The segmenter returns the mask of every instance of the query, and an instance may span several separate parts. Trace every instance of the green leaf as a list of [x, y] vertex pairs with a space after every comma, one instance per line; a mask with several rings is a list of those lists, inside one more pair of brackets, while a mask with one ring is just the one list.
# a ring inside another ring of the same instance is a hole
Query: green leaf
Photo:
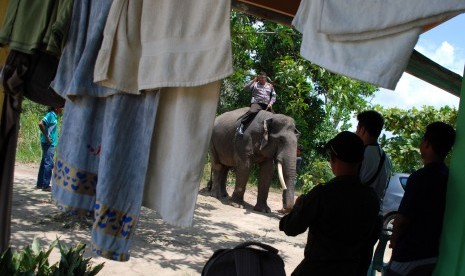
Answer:
[[34, 254], [35, 255], [39, 255], [39, 254], [41, 251], [41, 246], [39, 241], [37, 237], [34, 237], [32, 245], [32, 251]]

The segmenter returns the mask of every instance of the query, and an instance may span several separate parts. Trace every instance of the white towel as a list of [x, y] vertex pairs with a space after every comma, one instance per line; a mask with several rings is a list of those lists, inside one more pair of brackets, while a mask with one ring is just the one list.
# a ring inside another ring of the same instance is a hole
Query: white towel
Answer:
[[[330, 40], [327, 35], [318, 31], [324, 0], [302, 0], [296, 15], [292, 23], [299, 31], [303, 33], [303, 39], [301, 47], [301, 55], [308, 60], [333, 72], [389, 89], [394, 89], [407, 65], [410, 56], [421, 32], [421, 28], [419, 27], [403, 32], [374, 39], [357, 41], [339, 42]], [[358, 18], [350, 18], [346, 24], [356, 20], [363, 20], [363, 16]], [[364, 6], [359, 6], [358, 10]]]
[[446, 0], [436, 1], [414, 0], [346, 0], [342, 1], [338, 0], [323, 0], [320, 23], [318, 29], [322, 33], [328, 34], [331, 40], [342, 41], [371, 39], [407, 31], [433, 23], [440, 22], [465, 11], [465, 0]]
[[143, 198], [143, 205], [159, 212], [165, 222], [178, 226], [184, 227], [191, 226], [199, 187], [214, 122], [221, 81], [217, 81], [203, 86], [184, 88], [164, 88], [160, 90], [160, 101], [151, 145], [148, 170]]
[[232, 55], [230, 37], [230, 0], [197, 0], [193, 1], [177, 0], [146, 0], [142, 1], [114, 0], [105, 27], [103, 43], [99, 53], [94, 71], [94, 81], [104, 86], [113, 88], [130, 93], [138, 94], [142, 90], [154, 89], [164, 87], [188, 87], [202, 85], [225, 78], [233, 72], [232, 65]]

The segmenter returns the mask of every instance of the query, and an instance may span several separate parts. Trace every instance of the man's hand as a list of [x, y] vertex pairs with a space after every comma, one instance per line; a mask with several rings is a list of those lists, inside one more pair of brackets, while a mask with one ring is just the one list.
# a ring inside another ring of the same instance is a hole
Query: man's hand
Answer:
[[46, 137], [49, 144], [53, 144], [51, 143], [53, 142], [50, 136], [48, 136]]
[[266, 109], [267, 110], [271, 110], [272, 106], [272, 104], [268, 104], [268, 105]]

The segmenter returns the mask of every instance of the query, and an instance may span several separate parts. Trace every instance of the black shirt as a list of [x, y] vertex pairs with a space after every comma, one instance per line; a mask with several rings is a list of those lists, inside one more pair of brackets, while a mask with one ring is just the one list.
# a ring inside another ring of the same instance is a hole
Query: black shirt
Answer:
[[439, 242], [442, 229], [446, 200], [446, 193], [449, 170], [444, 163], [431, 163], [426, 165], [421, 169], [411, 174], [407, 181], [405, 193], [399, 207], [399, 213], [408, 219], [409, 222], [401, 236], [399, 236], [397, 241], [396, 246], [393, 250], [392, 258], [394, 261], [405, 262], [434, 257], [437, 257], [439, 253]]
[[295, 236], [304, 232], [309, 229], [304, 261], [309, 264], [313, 262], [328, 262], [328, 265], [334, 266], [338, 262], [345, 262], [358, 263], [361, 246], [365, 243], [373, 230], [379, 210], [379, 204], [378, 199], [373, 189], [362, 184], [357, 176], [347, 176], [343, 177], [337, 177], [325, 184], [321, 184], [315, 187], [307, 195], [302, 195], [300, 201], [296, 203], [291, 212], [280, 220], [279, 229], [290, 236]]

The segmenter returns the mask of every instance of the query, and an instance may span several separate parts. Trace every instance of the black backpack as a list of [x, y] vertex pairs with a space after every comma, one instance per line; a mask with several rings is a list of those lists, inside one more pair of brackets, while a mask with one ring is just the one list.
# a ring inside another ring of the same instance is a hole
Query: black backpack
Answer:
[[282, 259], [278, 254], [278, 250], [271, 246], [257, 242], [243, 242], [232, 249], [220, 249], [215, 251], [205, 265], [202, 271], [202, 276], [214, 276], [218, 275], [225, 276], [257, 276], [261, 275], [274, 276], [285, 276], [284, 263]]

